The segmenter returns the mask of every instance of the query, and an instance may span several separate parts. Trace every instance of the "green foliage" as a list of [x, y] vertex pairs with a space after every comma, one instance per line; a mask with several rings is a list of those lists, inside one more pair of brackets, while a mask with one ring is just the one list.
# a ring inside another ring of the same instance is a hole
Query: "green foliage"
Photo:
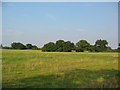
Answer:
[[32, 47], [32, 44], [26, 44], [26, 48], [28, 49], [32, 49], [33, 45]]
[[94, 45], [90, 45], [88, 48], [88, 51], [93, 52], [95, 52], [95, 46]]
[[95, 42], [95, 45], [90, 45], [90, 43], [89, 43], [85, 40], [81, 40], [74, 45], [75, 44], [69, 41], [66, 41], [66, 42], [63, 40], [59, 40], [55, 42], [57, 43], [50, 42], [46, 44], [41, 48], [39, 48], [35, 45], [32, 46], [32, 44], [26, 44], [26, 46], [19, 42], [18, 43], [14, 42], [11, 44], [11, 47], [3, 47], [1, 43], [0, 49], [1, 48], [6, 49], [29, 49], [36, 50], [40, 50], [48, 52], [71, 52], [73, 50], [79, 52], [89, 51], [90, 52], [113, 52], [120, 51], [120, 50], [112, 50], [111, 47], [108, 46], [108, 42], [105, 40], [100, 40], [102, 39], [98, 40]]
[[81, 52], [85, 51], [88, 51], [90, 46], [90, 42], [89, 44], [86, 40], [80, 40], [80, 41], [76, 43], [76, 48], [77, 46], [76, 50], [79, 51], [83, 51]]
[[72, 51], [74, 47], [74, 43], [72, 43], [69, 41], [68, 41], [64, 43], [63, 48], [63, 52], [71, 52], [71, 49]]
[[56, 51], [57, 47], [56, 49], [56, 44], [52, 42], [48, 42], [50, 43], [45, 44], [42, 49], [42, 51], [46, 51], [51, 52]]
[[36, 50], [40, 49], [35, 45], [33, 45], [31, 49]]
[[26, 49], [26, 46], [19, 42], [18, 43], [14, 42], [11, 44], [12, 49]]
[[58, 47], [56, 51], [59, 52], [63, 52], [63, 47], [59, 47], [59, 49]]
[[50, 42], [48, 43], [43, 46], [42, 51], [55, 52], [53, 51], [62, 52], [72, 52], [70, 51], [74, 49], [74, 43], [69, 42], [71, 41], [64, 42], [63, 40], [59, 40], [55, 42], [57, 43], [56, 44], [52, 42]]
[[113, 51], [112, 50], [112, 48], [111, 47], [107, 47], [106, 51], [109, 52]]
[[108, 50], [107, 49], [108, 42], [105, 40], [100, 40], [102, 39], [98, 40], [95, 42], [95, 51], [100, 52]]
[[37, 50], [40, 49], [35, 45], [32, 46], [32, 44], [26, 44], [26, 48], [28, 49]]
[[80, 40], [80, 41], [76, 43], [77, 48], [78, 47], [85, 48], [90, 46], [90, 42], [89, 44], [86, 40]]
[[120, 52], [120, 51], [119, 47], [118, 49], [113, 49], [112, 52]]
[[10, 47], [5, 46], [3, 47], [1, 48], [3, 49], [13, 49]]
[[98, 40], [95, 42], [95, 46], [103, 48], [106, 48], [108, 44], [109, 43], [105, 40], [100, 40], [102, 39]]
[[84, 49], [80, 47], [75, 47], [75, 50], [78, 52], [84, 52]]
[[39, 48], [35, 45], [32, 46], [32, 44], [26, 44], [26, 46], [23, 44], [19, 42], [18, 43], [14, 42], [11, 44], [11, 47], [7, 47], [7, 46], [4, 47], [2, 46], [3, 49], [29, 49], [36, 50], [40, 50], [40, 48]]
[[56, 41], [56, 46], [57, 50], [55, 51], [62, 52], [63, 51], [63, 47], [65, 42], [63, 40], [60, 40]]

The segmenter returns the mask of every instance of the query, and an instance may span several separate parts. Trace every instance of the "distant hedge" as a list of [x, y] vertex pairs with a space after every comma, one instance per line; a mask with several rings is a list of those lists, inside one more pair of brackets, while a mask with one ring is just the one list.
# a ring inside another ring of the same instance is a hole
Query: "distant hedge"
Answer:
[[13, 42], [11, 45], [11, 47], [7, 47], [7, 46], [4, 47], [1, 45], [2, 50], [3, 49], [18, 49], [22, 50], [23, 49], [28, 49], [37, 50], [41, 49], [36, 46], [37, 45], [27, 44], [25, 45], [19, 42]]
[[98, 40], [95, 42], [95, 45], [90, 45], [90, 43], [89, 43], [85, 40], [80, 40], [74, 45], [75, 44], [70, 41], [66, 41], [66, 42], [63, 40], [59, 40], [55, 42], [57, 43], [50, 42], [46, 44], [42, 47], [42, 51], [52, 52], [56, 51], [54, 52], [71, 52], [73, 50], [77, 52], [82, 52], [86, 51], [93, 52], [101, 52], [108, 51], [112, 51], [111, 47], [108, 46], [108, 42], [105, 40], [100, 40], [102, 39]]
[[109, 47], [108, 44], [107, 40], [103, 40], [99, 39], [101, 40], [96, 40], [95, 44], [93, 45], [92, 45], [85, 40], [79, 40], [75, 45], [73, 42], [69, 41], [59, 40], [55, 42], [57, 43], [50, 42], [46, 44], [41, 48], [38, 48], [36, 45], [28, 44], [25, 45], [19, 42], [13, 42], [11, 45], [11, 47], [3, 47], [1, 43], [0, 49], [1, 48], [6, 49], [27, 49], [38, 50], [42, 50], [44, 52], [72, 52], [70, 51], [79, 52], [86, 52], [84, 51], [91, 52], [116, 52], [120, 51], [120, 48], [115, 49], [111, 49], [110, 45]]

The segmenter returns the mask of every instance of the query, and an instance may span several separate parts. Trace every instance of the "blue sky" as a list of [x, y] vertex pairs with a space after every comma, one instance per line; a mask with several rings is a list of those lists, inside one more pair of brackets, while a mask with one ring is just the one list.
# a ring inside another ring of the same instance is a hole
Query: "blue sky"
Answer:
[[3, 19], [2, 17], [3, 23], [2, 21], [3, 27], [3, 42], [2, 40], [3, 45], [8, 46], [13, 42], [21, 42], [24, 44], [30, 43], [39, 47], [41, 47], [45, 44], [49, 42], [54, 42], [60, 39], [67, 41], [71, 41], [75, 43], [82, 39], [87, 40], [90, 44], [94, 45], [95, 41], [98, 39], [103, 39], [108, 41], [110, 46], [113, 48], [117, 48], [118, 42], [118, 9], [117, 2], [68, 2], [64, 3], [60, 2], [38, 2], [20, 2], [14, 3], [16, 2], [7, 3], [9, 2], [4, 2], [2, 8], [2, 13]]

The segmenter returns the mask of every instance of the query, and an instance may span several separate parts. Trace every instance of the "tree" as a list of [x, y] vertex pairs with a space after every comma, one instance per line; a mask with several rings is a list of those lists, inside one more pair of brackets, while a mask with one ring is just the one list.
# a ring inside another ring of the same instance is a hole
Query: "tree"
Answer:
[[33, 45], [32, 48], [34, 50], [38, 50], [38, 47], [35, 45]]
[[26, 44], [26, 48], [28, 49], [32, 49], [33, 45], [32, 47], [32, 44]]
[[105, 51], [107, 48], [108, 42], [105, 40], [100, 40], [102, 39], [98, 40], [95, 42], [95, 51], [100, 52], [101, 51]]
[[63, 40], [60, 40], [56, 41], [56, 48], [57, 50], [56, 51], [62, 52], [63, 51], [63, 47], [65, 42]]
[[14, 42], [11, 44], [12, 49], [26, 49], [26, 46], [19, 42], [18, 43]]
[[56, 51], [57, 47], [56, 49], [56, 44], [52, 42], [48, 42], [50, 43], [45, 44], [42, 49], [42, 51], [46, 51], [51, 52]]
[[108, 44], [109, 43], [105, 40], [100, 40], [102, 39], [98, 40], [95, 42], [95, 46], [103, 48], [106, 48]]
[[93, 52], [95, 52], [95, 46], [94, 45], [90, 45], [88, 48], [88, 51]]
[[63, 52], [72, 52], [70, 51], [74, 49], [74, 43], [72, 43], [69, 41], [65, 42], [64, 43], [63, 48]]
[[111, 47], [107, 47], [106, 50], [107, 52], [111, 52], [112, 50], [112, 48]]
[[75, 47], [75, 50], [78, 52], [83, 52], [85, 50], [79, 46], [80, 47]]
[[89, 44], [86, 40], [80, 40], [80, 41], [76, 43], [76, 45], [77, 49], [76, 47], [77, 51], [83, 51], [88, 50], [89, 45], [90, 47], [90, 42]]
[[11, 47], [3, 46], [5, 47], [1, 47], [4, 49], [11, 49]]

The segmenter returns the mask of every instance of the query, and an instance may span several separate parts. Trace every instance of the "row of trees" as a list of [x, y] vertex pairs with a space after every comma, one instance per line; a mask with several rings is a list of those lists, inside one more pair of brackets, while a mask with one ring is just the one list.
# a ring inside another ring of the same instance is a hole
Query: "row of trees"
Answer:
[[55, 51], [60, 52], [72, 52], [70, 51], [74, 50], [78, 52], [90, 51], [91, 52], [96, 52], [111, 51], [112, 50], [111, 47], [108, 46], [108, 42], [105, 40], [100, 40], [102, 39], [98, 40], [95, 42], [95, 45], [90, 45], [90, 43], [89, 43], [85, 40], [81, 40], [74, 45], [75, 44], [69, 41], [66, 41], [66, 42], [63, 40], [59, 40], [55, 42], [57, 43], [50, 42], [44, 45], [42, 49], [42, 51], [53, 52]]
[[42, 51], [55, 52], [53, 51], [64, 52], [69, 52], [74, 49], [74, 43], [69, 42], [71, 41], [64, 42], [63, 40], [59, 40], [57, 41], [55, 42], [57, 43], [50, 42], [44, 45], [42, 49]]
[[39, 50], [39, 49], [36, 45], [28, 44], [25, 45], [19, 42], [15, 43], [17, 42], [13, 42], [11, 45], [11, 47], [6, 47], [8, 46], [3, 47], [2, 45], [0, 46], [4, 49], [28, 49]]
[[[97, 40], [94, 45], [90, 45], [90, 43], [89, 43], [85, 40], [81, 40], [75, 44], [70, 41], [66, 41], [66, 42], [63, 40], [59, 40], [55, 42], [57, 43], [50, 42], [46, 44], [41, 48], [42, 51], [49, 52], [71, 52], [72, 50], [78, 52], [90, 51], [91, 52], [97, 52], [112, 51], [118, 51], [118, 49], [114, 50], [110, 49], [112, 48], [108, 46], [108, 42], [105, 40], [100, 40], [102, 39], [98, 40]], [[37, 47], [36, 45], [28, 44], [25, 45], [19, 42], [15, 43], [17, 42], [13, 42], [11, 45], [11, 47], [3, 47], [2, 45], [0, 46], [4, 49], [28, 49], [39, 50], [41, 49]]]

